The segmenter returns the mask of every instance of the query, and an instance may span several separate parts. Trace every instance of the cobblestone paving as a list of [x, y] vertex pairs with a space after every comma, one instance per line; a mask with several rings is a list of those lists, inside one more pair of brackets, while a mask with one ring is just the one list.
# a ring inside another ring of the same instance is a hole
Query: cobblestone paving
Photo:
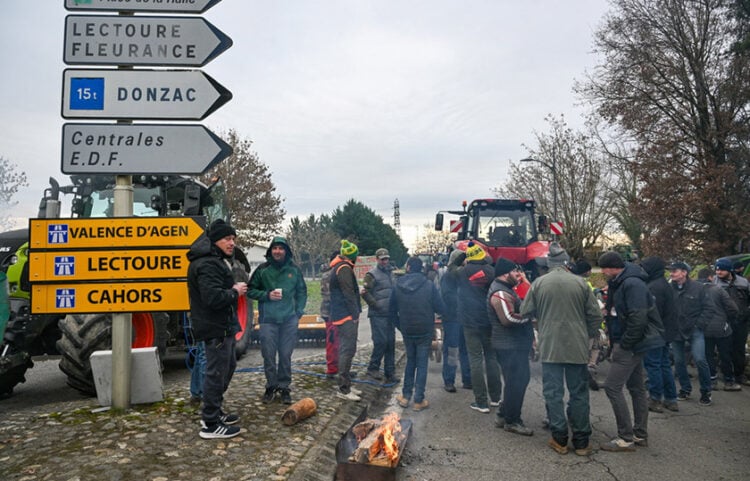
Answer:
[[[198, 437], [200, 416], [196, 408], [187, 402], [185, 381], [165, 387], [165, 400], [159, 403], [134, 406], [125, 413], [93, 412], [98, 406], [95, 398], [55, 405], [55, 412], [28, 411], [0, 413], [0, 481], [117, 481], [121, 480], [174, 481], [182, 480], [237, 481], [257, 479], [282, 481], [332, 479], [336, 465], [334, 453], [335, 444], [365, 406], [370, 404], [370, 413], [383, 410], [391, 397], [392, 388], [358, 379], [357, 387], [363, 391], [363, 401], [358, 403], [341, 400], [335, 396], [335, 381], [325, 380], [322, 354], [295, 364], [292, 395], [295, 401], [305, 397], [312, 397], [318, 405], [316, 415], [293, 426], [287, 427], [280, 421], [286, 406], [277, 402], [267, 405], [261, 402], [265, 379], [259, 368], [236, 372], [225, 398], [225, 410], [240, 415], [241, 435], [227, 440], [204, 440]], [[355, 365], [362, 374], [371, 350], [362, 349], [355, 359]]]

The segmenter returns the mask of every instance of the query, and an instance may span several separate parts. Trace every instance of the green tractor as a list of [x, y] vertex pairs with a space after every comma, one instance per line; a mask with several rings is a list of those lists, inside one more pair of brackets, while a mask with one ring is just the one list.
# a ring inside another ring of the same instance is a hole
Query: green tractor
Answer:
[[[45, 355], [61, 355], [60, 368], [67, 376], [69, 386], [89, 395], [96, 395], [89, 358], [94, 351], [111, 349], [111, 313], [58, 315], [50, 314], [31, 314], [31, 302], [28, 261], [29, 229], [19, 229], [0, 234], [0, 271], [7, 274], [9, 315], [6, 325], [0, 324], [0, 397], [10, 395], [17, 384], [24, 382], [26, 370], [33, 366], [32, 356]], [[133, 215], [137, 217], [180, 216], [205, 216], [208, 222], [218, 218], [227, 218], [224, 200], [223, 185], [219, 182], [207, 186], [187, 176], [167, 175], [133, 176]], [[52, 177], [41, 201], [38, 218], [60, 218], [60, 194], [73, 195], [70, 211], [75, 218], [113, 217], [114, 205], [113, 189], [115, 181], [113, 176], [71, 176], [72, 185], [61, 186]], [[187, 312], [152, 312], [132, 314], [132, 348], [157, 346], [161, 356], [169, 349], [187, 350], [189, 354], [194, 346]], [[245, 353], [251, 342], [253, 309], [243, 298], [238, 306], [238, 315], [242, 329], [237, 335], [237, 357]], [[249, 265], [243, 254], [238, 252], [235, 264], [235, 277], [241, 280], [249, 275]]]

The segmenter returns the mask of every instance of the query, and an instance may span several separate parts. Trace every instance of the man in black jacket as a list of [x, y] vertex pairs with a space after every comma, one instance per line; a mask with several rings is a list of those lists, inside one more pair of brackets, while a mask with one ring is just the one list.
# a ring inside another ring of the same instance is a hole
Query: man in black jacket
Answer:
[[662, 258], [655, 256], [645, 258], [641, 261], [641, 266], [648, 276], [647, 285], [654, 298], [664, 327], [663, 336], [666, 345], [649, 350], [644, 357], [644, 365], [648, 376], [649, 402], [649, 410], [660, 413], [665, 408], [671, 411], [679, 411], [677, 400], [677, 393], [670, 355], [669, 343], [675, 340], [678, 335], [676, 315], [676, 308], [673, 289], [669, 285], [665, 278], [665, 271], [666, 263]]
[[[618, 452], [634, 450], [634, 445], [647, 446], [648, 404], [645, 386], [645, 372], [642, 359], [647, 351], [665, 344], [661, 335], [663, 327], [652, 296], [645, 282], [647, 275], [638, 265], [625, 263], [619, 253], [610, 250], [600, 257], [598, 263], [608, 281], [607, 315], [606, 319], [612, 345], [611, 366], [604, 384], [604, 388], [613, 409], [617, 426], [618, 436], [610, 441], [601, 445], [601, 450]], [[623, 392], [625, 385], [630, 393], [633, 407], [633, 418], [631, 418], [628, 405]]]
[[668, 267], [670, 271], [671, 284], [674, 290], [677, 308], [678, 337], [672, 342], [675, 370], [680, 386], [677, 400], [687, 400], [691, 397], [692, 385], [687, 370], [685, 356], [686, 343], [689, 343], [691, 351], [698, 373], [701, 396], [699, 403], [704, 406], [712, 405], [710, 372], [706, 356], [704, 331], [707, 320], [704, 315], [706, 300], [706, 294], [703, 286], [689, 278], [690, 267], [684, 262], [675, 262]]
[[193, 332], [196, 340], [205, 342], [206, 367], [203, 390], [202, 428], [199, 434], [204, 439], [230, 438], [240, 434], [240, 428], [231, 425], [239, 421], [238, 415], [222, 412], [223, 395], [229, 385], [236, 365], [235, 346], [235, 335], [239, 330], [236, 309], [238, 298], [247, 293], [247, 283], [234, 281], [231, 268], [231, 260], [234, 253], [236, 230], [219, 218], [210, 225], [207, 234], [200, 237], [193, 243], [187, 255], [190, 264], [188, 272], [188, 284]]

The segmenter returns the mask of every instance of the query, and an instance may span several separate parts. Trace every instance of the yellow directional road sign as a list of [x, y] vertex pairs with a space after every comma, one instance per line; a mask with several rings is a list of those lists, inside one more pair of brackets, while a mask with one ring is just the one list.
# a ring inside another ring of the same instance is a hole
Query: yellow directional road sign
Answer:
[[205, 217], [125, 217], [119, 218], [31, 219], [29, 223], [30, 227], [30, 248], [34, 250], [55, 249], [125, 248], [140, 247], [149, 247], [153, 248], [190, 246], [204, 231]]
[[189, 263], [186, 257], [186, 249], [164, 249], [160, 250], [133, 250], [61, 251], [33, 252], [29, 253], [29, 282], [55, 281], [59, 282], [101, 280], [130, 280], [143, 279], [186, 278]]
[[160, 282], [99, 283], [79, 284], [72, 283], [62, 284], [32, 284], [32, 313], [37, 314], [52, 313], [56, 314], [77, 313], [169, 311], [184, 311], [189, 310], [187, 282]]

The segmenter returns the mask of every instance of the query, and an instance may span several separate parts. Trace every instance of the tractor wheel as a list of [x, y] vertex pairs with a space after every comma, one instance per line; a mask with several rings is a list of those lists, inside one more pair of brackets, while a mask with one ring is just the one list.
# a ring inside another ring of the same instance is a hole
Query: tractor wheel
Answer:
[[235, 354], [237, 360], [241, 359], [246, 353], [252, 342], [253, 318], [252, 303], [248, 303], [245, 296], [240, 296], [238, 300], [238, 306], [237, 315], [240, 326], [240, 331], [235, 334], [236, 345], [235, 346]]
[[26, 352], [16, 352], [12, 347], [8, 347], [7, 352], [5, 344], [0, 344], [0, 353], [6, 353], [0, 360], [0, 399], [8, 397], [12, 394], [14, 388], [17, 384], [25, 382], [25, 373], [28, 369], [33, 367], [33, 362], [30, 355]]
[[[60, 368], [68, 377], [68, 384], [75, 389], [89, 395], [96, 395], [95, 387], [90, 362], [90, 356], [94, 351], [111, 349], [112, 342], [111, 335], [111, 314], [98, 313], [100, 314], [73, 314], [67, 316], [58, 323], [62, 334], [60, 339], [57, 343], [57, 348], [61, 355]], [[150, 313], [134, 313], [132, 316], [133, 334], [132, 348], [143, 347], [150, 347], [156, 345], [156, 331], [154, 319]]]

